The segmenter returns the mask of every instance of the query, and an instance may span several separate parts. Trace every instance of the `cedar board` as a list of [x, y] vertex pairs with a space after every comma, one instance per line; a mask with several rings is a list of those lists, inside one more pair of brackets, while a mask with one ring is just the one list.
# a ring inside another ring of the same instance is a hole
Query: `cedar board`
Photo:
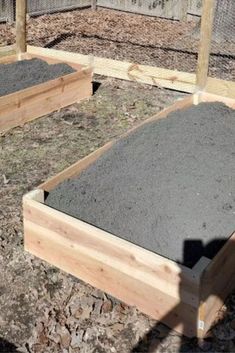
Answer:
[[[4, 132], [17, 126], [21, 126], [30, 121], [58, 110], [64, 107], [88, 98], [92, 95], [92, 70], [84, 67], [78, 64], [67, 62], [71, 66], [78, 71], [43, 83], [0, 97], [0, 132]], [[62, 61], [49, 58], [43, 56], [27, 54], [21, 54], [20, 59], [26, 59], [30, 59], [34, 57], [40, 58], [46, 61], [50, 64], [62, 62]], [[0, 58], [0, 64], [5, 64], [15, 62], [20, 58], [16, 55], [12, 55], [6, 57]]]

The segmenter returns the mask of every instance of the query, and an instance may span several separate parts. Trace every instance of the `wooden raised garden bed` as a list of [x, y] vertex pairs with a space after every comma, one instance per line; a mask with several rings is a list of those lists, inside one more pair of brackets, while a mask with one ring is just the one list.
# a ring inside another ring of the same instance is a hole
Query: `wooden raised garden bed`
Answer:
[[[203, 337], [211, 327], [222, 304], [227, 296], [235, 286], [235, 233], [227, 240], [225, 244], [212, 260], [202, 256], [193, 268], [187, 267], [106, 232], [80, 220], [47, 206], [44, 202], [47, 194], [64, 180], [75, 177], [92, 164], [104, 153], [112, 147], [113, 141], [104, 146], [46, 182], [37, 189], [24, 196], [23, 203], [25, 249], [31, 253], [69, 273], [114, 296], [128, 304], [136, 307], [143, 312], [164, 323], [187, 336], [194, 336]], [[147, 121], [165, 118], [171, 112], [204, 102], [220, 101], [235, 109], [235, 101], [217, 96], [202, 93], [193, 95], [175, 103]]]
[[[74, 73], [68, 74], [46, 82], [9, 94], [0, 97], [0, 132], [8, 130], [14, 127], [23, 125], [27, 122], [42, 116], [48, 114], [86, 98], [90, 97], [92, 93], [92, 85], [91, 81], [92, 77], [92, 73], [91, 69], [85, 68], [82, 65], [71, 63], [67, 61], [66, 63], [76, 70]], [[46, 56], [32, 55], [27, 53], [21, 55], [21, 60], [26, 60], [34, 58], [39, 58], [50, 64], [62, 63], [62, 61], [45, 57]], [[9, 64], [17, 61], [18, 57], [16, 55], [12, 55], [0, 59], [0, 64]]]

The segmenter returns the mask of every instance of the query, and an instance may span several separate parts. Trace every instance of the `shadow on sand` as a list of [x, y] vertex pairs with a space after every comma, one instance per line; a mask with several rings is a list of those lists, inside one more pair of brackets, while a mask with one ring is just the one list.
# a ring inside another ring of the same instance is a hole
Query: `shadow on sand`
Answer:
[[[182, 322], [177, 314], [183, 310], [185, 311], [185, 307], [182, 299], [181, 302], [157, 322], [155, 326], [150, 329], [139, 341], [136, 346], [132, 349], [130, 353], [153, 353], [162, 351], [161, 342], [167, 337], [168, 333], [166, 328], [165, 338], [159, 338], [159, 332], [162, 326], [161, 322], [171, 322], [173, 329], [180, 324], [183, 328], [183, 333], [180, 337], [181, 341], [176, 345], [179, 347], [177, 352], [190, 352], [203, 351], [199, 348], [202, 344], [209, 345], [212, 343], [213, 338], [209, 336], [202, 341], [196, 338], [186, 339], [188, 327], [188, 321]], [[202, 256], [209, 258], [213, 258], [216, 253], [222, 248], [226, 241], [223, 239], [217, 239], [204, 246], [201, 240], [188, 240], [184, 242], [184, 259], [182, 264], [188, 267], [192, 268]], [[184, 290], [183, 286], [184, 280], [183, 276], [181, 276], [181, 282], [179, 288], [180, 299], [182, 298]], [[196, 313], [193, 317], [193, 319], [191, 314], [191, 321], [195, 321], [192, 328], [196, 332], [198, 321]], [[233, 247], [233, 252], [235, 257], [235, 241], [232, 241], [230, 247]], [[232, 280], [233, 284], [233, 288], [235, 288], [235, 272], [234, 270]], [[220, 298], [219, 294], [215, 289], [214, 293], [210, 293]], [[208, 298], [201, 298], [204, 301]], [[186, 319], [187, 321], [187, 314]]]

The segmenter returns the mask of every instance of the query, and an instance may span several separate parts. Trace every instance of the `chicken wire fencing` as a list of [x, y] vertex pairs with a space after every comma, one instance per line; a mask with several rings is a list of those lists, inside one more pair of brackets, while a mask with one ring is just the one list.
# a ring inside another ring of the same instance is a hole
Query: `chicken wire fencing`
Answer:
[[15, 43], [15, 35], [16, 37], [15, 25], [14, 20], [15, 22], [15, 2], [11, 0], [0, 0], [0, 54], [1, 52], [1, 48]]
[[214, 21], [213, 26], [212, 39], [210, 59], [209, 70], [209, 75], [217, 78], [231, 81], [235, 81], [235, 0], [217, 0], [215, 7]]
[[64, 1], [53, 0], [49, 1], [37, 1], [37, 9], [33, 8], [34, 0], [28, 0], [28, 44], [48, 48], [58, 49], [90, 55], [141, 64], [193, 73], [196, 73], [198, 45], [200, 30], [194, 32], [200, 20], [201, 0], [188, 1], [182, 0], [142, 0], [137, 1], [127, 0], [96, 0], [96, 10], [92, 7], [93, 1]]
[[[202, 0], [62, 0], [27, 0], [27, 44], [47, 48], [59, 49], [84, 54], [149, 65], [162, 68], [192, 73], [196, 73], [200, 33], [200, 20], [202, 12]], [[215, 12], [209, 70], [210, 76], [228, 80], [234, 80], [235, 50], [235, 0], [215, 0]], [[14, 44], [15, 40], [15, 4], [17, 0], [2, 0], [0, 10], [0, 45]]]

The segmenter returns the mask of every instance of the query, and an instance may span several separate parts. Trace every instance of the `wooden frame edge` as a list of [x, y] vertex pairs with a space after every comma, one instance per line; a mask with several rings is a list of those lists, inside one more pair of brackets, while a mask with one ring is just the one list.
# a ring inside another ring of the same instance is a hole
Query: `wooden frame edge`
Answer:
[[[0, 97], [0, 131], [5, 132], [8, 130], [17, 126], [21, 126], [25, 123], [45, 115], [69, 105], [88, 98], [92, 95], [92, 69], [77, 64], [71, 64], [76, 71], [70, 74], [65, 75], [31, 87], [26, 88], [16, 92]], [[0, 59], [0, 63], [11, 63], [19, 60], [18, 55], [13, 55]], [[21, 59], [30, 59], [38, 56], [25, 53], [21, 53]], [[39, 57], [50, 63], [48, 64], [55, 63], [62, 61], [48, 59], [45, 57]]]
[[[199, 286], [199, 278], [195, 276], [192, 270], [120, 238], [51, 208], [43, 203], [44, 199], [44, 190], [37, 189], [25, 195], [23, 199], [25, 242], [25, 250], [56, 266], [65, 271], [76, 276], [125, 302], [130, 305], [136, 306], [145, 313], [170, 325], [173, 321], [178, 331], [191, 336], [196, 335], [195, 327], [197, 314]], [[155, 299], [156, 297], [163, 302], [160, 308]], [[93, 272], [100, 272], [94, 277], [91, 273], [91, 267]], [[48, 246], [54, 249], [48, 252]], [[115, 281], [109, 276], [116, 276]], [[178, 317], [185, 318], [178, 321]]]
[[[148, 267], [142, 268], [143, 272], [135, 272], [136, 282], [140, 280], [141, 286], [148, 286], [148, 290], [153, 290], [151, 283], [156, 281], [158, 289], [167, 295], [173, 292], [175, 307], [169, 307], [169, 312], [162, 317], [158, 317], [150, 310], [145, 308], [143, 303], [138, 304], [139, 308], [144, 312], [171, 326], [189, 336], [196, 335], [201, 338], [205, 337], [215, 318], [216, 310], [220, 308], [221, 300], [208, 294], [214, 290], [214, 282], [207, 278], [214, 278], [211, 274], [224, 260], [220, 258], [224, 252], [219, 252], [213, 260], [202, 257], [196, 265], [191, 269], [142, 248], [123, 239], [98, 229], [72, 217], [55, 210], [44, 204], [45, 193], [65, 179], [78, 175], [108, 149], [112, 146], [114, 140], [107, 144], [50, 179], [35, 190], [25, 195], [23, 200], [24, 208], [28, 209], [28, 215], [24, 212], [24, 219], [28, 220], [28, 232], [32, 229], [36, 229], [32, 234], [38, 239], [46, 242], [47, 231], [55, 229], [50, 234], [51, 240], [56, 247], [58, 239], [69, 249], [71, 245], [73, 249], [77, 241], [82, 246], [84, 240], [81, 236], [85, 230], [88, 237], [84, 245], [89, 247], [84, 252], [81, 247], [78, 254], [74, 249], [74, 258], [84, 255], [93, 261], [102, 261], [96, 266], [105, 266], [112, 262], [115, 271], [124, 266], [125, 270], [120, 276], [128, 279], [125, 285], [134, 280], [132, 273], [137, 265], [144, 264]], [[199, 92], [195, 94], [178, 101], [169, 107], [138, 125], [129, 131], [127, 133], [152, 120], [166, 117], [172, 111], [208, 101], [220, 101], [233, 106], [235, 101], [203, 92]], [[171, 288], [169, 292], [166, 284], [160, 283], [163, 287], [159, 287], [159, 278], [154, 276], [159, 265], [166, 270], [165, 276], [173, 275], [174, 281], [169, 280]], [[92, 247], [93, 239], [95, 243], [95, 251], [99, 251], [100, 245], [109, 244], [110, 248], [105, 262], [93, 252]], [[41, 258], [54, 264], [70, 273], [78, 275], [65, 265], [46, 258], [41, 251]], [[175, 320], [175, 313], [184, 319], [183, 327], [188, 326], [185, 333]], [[190, 325], [187, 321], [187, 316], [184, 311], [187, 304], [191, 305], [187, 309], [194, 320]], [[116, 256], [122, 256], [128, 248], [130, 252], [124, 256], [123, 263], [116, 262]], [[218, 287], [223, 289], [224, 297], [228, 292], [231, 286], [222, 285], [226, 288]], [[26, 245], [26, 249], [40, 257], [37, 252], [37, 244], [34, 251]], [[188, 292], [188, 280], [193, 286], [193, 293]], [[127, 302], [130, 306], [132, 302], [126, 291]], [[94, 282], [87, 280], [90, 284], [98, 286]], [[125, 301], [119, 292], [118, 298]], [[230, 255], [229, 264], [234, 262]], [[75, 230], [74, 239], [70, 236]], [[176, 297], [180, 300], [177, 305]], [[80, 237], [78, 241], [76, 235]], [[69, 242], [66, 246], [67, 238]], [[226, 248], [230, 248], [227, 243]], [[105, 286], [100, 289], [105, 290]], [[111, 294], [115, 296], [116, 292]], [[215, 306], [215, 310], [211, 309]]]
[[12, 55], [16, 54], [16, 50], [15, 45], [8, 45], [6, 46], [0, 46], [0, 61], [3, 57]]
[[[197, 92], [196, 79], [196, 74], [150, 66], [144, 65], [140, 65], [133, 63], [98, 57], [94, 57], [91, 55], [84, 55], [77, 53], [68, 52], [60, 50], [36, 47], [28, 45], [27, 52], [31, 54], [44, 55], [66, 61], [79, 62], [84, 65], [88, 66], [92, 66], [95, 74], [142, 83], [166, 88], [189, 93], [193, 93]], [[233, 99], [235, 99], [235, 82], [222, 80], [216, 78], [208, 77], [206, 86], [204, 92], [218, 95]]]

